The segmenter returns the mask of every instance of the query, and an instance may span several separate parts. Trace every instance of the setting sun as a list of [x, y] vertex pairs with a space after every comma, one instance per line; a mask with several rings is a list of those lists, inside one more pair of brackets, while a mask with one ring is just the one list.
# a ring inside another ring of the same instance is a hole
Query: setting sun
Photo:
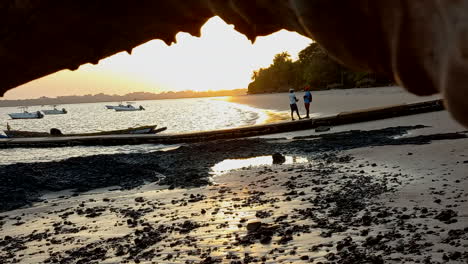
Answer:
[[177, 42], [168, 47], [162, 40], [154, 40], [146, 43], [134, 49], [131, 55], [125, 52], [120, 53], [100, 61], [98, 65], [85, 64], [75, 71], [64, 70], [31, 82], [7, 92], [4, 99], [35, 98], [42, 96], [80, 95], [101, 93], [114, 94], [122, 94], [141, 91], [156, 93], [170, 91], [195, 90], [193, 91], [224, 90], [246, 88], [249, 83], [253, 71], [271, 64], [275, 54], [286, 51], [295, 59], [300, 50], [304, 49], [312, 40], [296, 33], [283, 30], [265, 37], [259, 37], [253, 44], [243, 35], [234, 30], [234, 26], [227, 24], [217, 16], [207, 22], [201, 29], [202, 34], [200, 38], [181, 32], [176, 37]]

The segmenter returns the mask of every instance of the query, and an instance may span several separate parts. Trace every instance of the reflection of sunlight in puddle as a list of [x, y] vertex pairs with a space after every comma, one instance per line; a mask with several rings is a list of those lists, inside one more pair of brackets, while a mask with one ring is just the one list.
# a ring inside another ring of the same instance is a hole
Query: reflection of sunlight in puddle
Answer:
[[[227, 159], [222, 161], [218, 163], [212, 167], [212, 174], [219, 175], [230, 171], [239, 169], [243, 168], [260, 166], [267, 165], [273, 165], [273, 160], [272, 156], [261, 156], [257, 157], [243, 159]], [[304, 163], [308, 162], [308, 158], [297, 156], [285, 156], [285, 160], [284, 164]]]
[[399, 139], [408, 137], [412, 135], [412, 134], [414, 134], [409, 131], [406, 132], [400, 135], [392, 136], [391, 138], [396, 140]]

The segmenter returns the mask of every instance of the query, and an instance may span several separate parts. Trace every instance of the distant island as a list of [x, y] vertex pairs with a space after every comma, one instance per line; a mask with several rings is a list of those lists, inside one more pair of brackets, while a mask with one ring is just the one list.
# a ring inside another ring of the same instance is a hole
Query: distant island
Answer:
[[109, 95], [102, 93], [91, 95], [91, 94], [80, 96], [59, 96], [54, 98], [42, 97], [35, 99], [2, 100], [0, 100], [0, 107], [26, 106], [43, 105], [50, 105], [73, 104], [84, 103], [107, 102], [122, 102], [129, 101], [152, 100], [168, 99], [191, 98], [209, 97], [228, 96], [244, 95], [247, 93], [247, 89], [235, 89], [233, 90], [207, 91], [200, 92], [192, 91], [184, 91], [172, 92], [172, 91], [160, 93], [140, 92], [135, 92], [122, 95]]

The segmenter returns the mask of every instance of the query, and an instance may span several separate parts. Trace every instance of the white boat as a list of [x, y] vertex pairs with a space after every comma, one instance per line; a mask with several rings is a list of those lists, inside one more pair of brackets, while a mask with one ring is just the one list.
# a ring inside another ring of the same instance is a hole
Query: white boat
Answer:
[[46, 115], [52, 115], [63, 114], [67, 114], [67, 112], [65, 108], [63, 108], [60, 110], [56, 108], [58, 106], [54, 105], [52, 110], [42, 110], [42, 112]]
[[125, 106], [118, 106], [113, 108], [114, 110], [119, 112], [124, 111], [141, 111], [146, 109], [142, 106], [141, 105], [137, 108], [133, 106], [131, 102], [127, 102], [127, 105]]
[[108, 109], [113, 109], [117, 107], [125, 107], [125, 105], [121, 103], [120, 103], [116, 106], [110, 105], [106, 105], [104, 106]]
[[13, 119], [36, 119], [43, 118], [44, 116], [40, 111], [32, 112], [28, 112], [26, 107], [21, 107], [22, 110], [23, 108], [23, 112], [21, 113], [13, 113], [7, 114]]

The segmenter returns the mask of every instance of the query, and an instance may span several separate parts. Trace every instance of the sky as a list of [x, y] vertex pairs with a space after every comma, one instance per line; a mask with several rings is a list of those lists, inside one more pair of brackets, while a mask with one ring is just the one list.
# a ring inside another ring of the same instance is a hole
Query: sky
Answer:
[[235, 30], [233, 25], [228, 25], [218, 17], [213, 17], [201, 29], [202, 34], [200, 38], [181, 32], [176, 35], [176, 42], [168, 47], [162, 40], [153, 40], [134, 48], [132, 54], [122, 52], [101, 60], [97, 65], [85, 64], [75, 71], [63, 70], [20, 86], [7, 92], [3, 99], [18, 99], [37, 98], [43, 96], [52, 97], [68, 95], [80, 95], [101, 93], [122, 95], [133, 92], [148, 92], [157, 93], [171, 91], [194, 90], [194, 91], [223, 90], [246, 88], [251, 81], [251, 77], [254, 70], [267, 67], [272, 63], [274, 55], [286, 51], [296, 60], [298, 52], [308, 46], [312, 40], [296, 33], [283, 30], [264, 37], [260, 37], [252, 44], [246, 37]]

